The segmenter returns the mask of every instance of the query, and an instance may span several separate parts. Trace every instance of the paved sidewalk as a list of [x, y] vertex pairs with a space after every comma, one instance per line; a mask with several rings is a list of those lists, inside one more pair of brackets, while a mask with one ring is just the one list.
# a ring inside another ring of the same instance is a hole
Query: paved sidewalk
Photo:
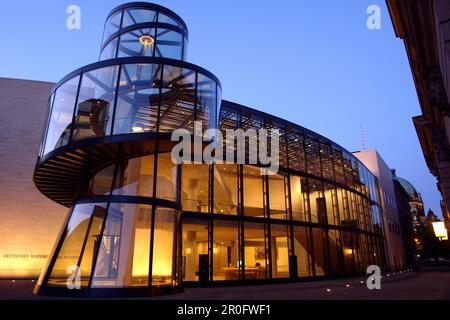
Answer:
[[[235, 300], [239, 299], [262, 300], [289, 299], [315, 299], [352, 300], [359, 299], [363, 300], [382, 299], [413, 299], [417, 300], [442, 299], [450, 300], [450, 267], [424, 267], [419, 271], [385, 274], [381, 283], [381, 290], [368, 290], [366, 286], [366, 278], [358, 277], [343, 279], [301, 282], [295, 283], [223, 287], [201, 288], [186, 288], [184, 292], [177, 294], [145, 299], [171, 300], [178, 299], [207, 300], [218, 299], [226, 299]], [[35, 283], [30, 280], [0, 280], [0, 299], [55, 299], [31, 295]]]

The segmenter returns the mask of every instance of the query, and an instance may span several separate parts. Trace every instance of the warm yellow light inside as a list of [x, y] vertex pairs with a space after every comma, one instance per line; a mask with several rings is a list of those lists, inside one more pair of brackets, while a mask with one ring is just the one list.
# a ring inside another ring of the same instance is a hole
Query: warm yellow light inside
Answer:
[[154, 40], [151, 36], [147, 35], [142, 35], [139, 39], [140, 43], [145, 46], [149, 46], [154, 44]]
[[441, 222], [434, 222], [432, 223], [434, 231], [436, 237], [442, 240], [448, 240], [448, 235], [447, 230], [445, 226], [444, 222], [440, 221]]
[[348, 255], [349, 255], [353, 254], [353, 250], [351, 249], [344, 249], [344, 253]]

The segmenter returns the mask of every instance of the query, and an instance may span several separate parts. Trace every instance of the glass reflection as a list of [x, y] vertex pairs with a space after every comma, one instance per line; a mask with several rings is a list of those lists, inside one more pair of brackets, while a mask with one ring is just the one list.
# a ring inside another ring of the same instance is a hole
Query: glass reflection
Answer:
[[213, 256], [213, 281], [228, 280], [240, 280], [240, 274], [239, 251], [238, 228], [238, 221], [224, 221], [216, 220], [214, 224]]
[[209, 274], [208, 241], [208, 223], [209, 222], [197, 219], [184, 219], [182, 227], [182, 277], [183, 281], [207, 281], [209, 278]]
[[115, 185], [112, 194], [115, 195], [124, 195], [137, 196], [152, 197], [153, 195], [154, 162], [154, 155], [141, 157], [124, 160], [120, 166], [117, 173]]
[[64, 238], [56, 259], [51, 271], [48, 283], [49, 285], [66, 286], [68, 277], [76, 274], [78, 268], [78, 274], [81, 280], [81, 286], [84, 287], [88, 286], [94, 255], [94, 250], [101, 230], [103, 219], [106, 209], [106, 203], [92, 203], [88, 204], [79, 204], [73, 210], [64, 234]]
[[150, 244], [151, 216], [152, 209], [150, 205], [138, 204], [112, 203], [109, 208], [108, 215], [97, 259], [92, 285], [94, 287], [123, 287], [148, 286]]
[[74, 141], [89, 137], [96, 136], [104, 136], [110, 134], [113, 110], [115, 90], [117, 83], [117, 66], [113, 66], [94, 70], [83, 74], [78, 99], [78, 104], [76, 109], [73, 136]]
[[67, 144], [69, 140], [75, 102], [79, 81], [79, 76], [78, 76], [69, 80], [60, 86], [56, 91], [48, 127], [46, 141], [44, 149], [44, 155], [57, 148]]
[[162, 286], [173, 285], [174, 278], [173, 277], [173, 257], [175, 250], [174, 244], [175, 212], [173, 209], [157, 208], [155, 214], [154, 238], [153, 243], [152, 277], [152, 286]]
[[116, 109], [113, 134], [156, 132], [157, 122], [159, 91], [159, 86], [161, 74], [161, 66], [153, 64], [130, 64], [122, 66], [119, 91]]
[[214, 213], [227, 214], [237, 214], [238, 206], [238, 165], [234, 164], [219, 164], [214, 166]]

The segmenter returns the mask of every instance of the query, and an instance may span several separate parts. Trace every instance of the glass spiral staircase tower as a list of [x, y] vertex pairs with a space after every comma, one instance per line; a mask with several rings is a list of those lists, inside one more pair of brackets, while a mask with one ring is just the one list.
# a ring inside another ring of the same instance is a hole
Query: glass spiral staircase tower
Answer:
[[[386, 266], [383, 220], [376, 177], [352, 154], [331, 140], [296, 124], [254, 109], [221, 99], [221, 84], [215, 76], [201, 67], [186, 62], [188, 31], [182, 19], [172, 11], [155, 4], [136, 2], [122, 5], [112, 10], [105, 24], [99, 61], [71, 72], [57, 84], [50, 97], [50, 110], [34, 175], [35, 186], [47, 197], [69, 208], [69, 213], [35, 289], [39, 294], [77, 296], [142, 296], [175, 292], [188, 285], [210, 285], [217, 282], [235, 284], [301, 280], [305, 278], [363, 274], [369, 264]], [[184, 163], [175, 166], [170, 154], [177, 141], [170, 141], [173, 131], [180, 128], [197, 135], [199, 122], [202, 129], [241, 130], [279, 129], [279, 170], [275, 175], [261, 176], [258, 163]]]
[[73, 295], [117, 294], [148, 295], [177, 290], [181, 277], [177, 252], [180, 246], [178, 231], [180, 215], [179, 167], [172, 163], [170, 153], [173, 143], [169, 140], [173, 129], [182, 128], [193, 131], [194, 121], [201, 121], [204, 130], [218, 127], [218, 110], [221, 100], [221, 84], [215, 76], [201, 67], [185, 62], [188, 40], [188, 27], [177, 14], [159, 5], [135, 2], [122, 5], [110, 11], [105, 25], [99, 61], [74, 71], [62, 79], [51, 93], [50, 112], [34, 176], [35, 184], [42, 193], [53, 200], [71, 209], [46, 267], [39, 280], [35, 291], [42, 294]]

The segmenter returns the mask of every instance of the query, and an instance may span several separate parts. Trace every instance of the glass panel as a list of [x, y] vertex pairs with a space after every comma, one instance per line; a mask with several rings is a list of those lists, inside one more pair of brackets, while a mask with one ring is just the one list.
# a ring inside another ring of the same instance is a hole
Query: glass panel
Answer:
[[157, 12], [146, 9], [126, 9], [124, 12], [123, 24], [122, 28], [126, 27], [130, 25], [141, 23], [156, 22], [156, 13]]
[[288, 225], [271, 224], [271, 231], [272, 269], [272, 278], [289, 278], [289, 264], [288, 241]]
[[238, 206], [238, 183], [237, 185], [238, 177], [238, 166], [235, 164], [219, 164], [214, 166], [214, 213], [229, 214], [237, 214]]
[[104, 32], [103, 39], [103, 43], [114, 33], [118, 31], [120, 27], [120, 23], [121, 19], [122, 11], [119, 11], [111, 16], [106, 22]]
[[172, 132], [178, 128], [184, 128], [193, 132], [193, 127], [195, 104], [195, 71], [171, 66], [165, 65], [163, 75], [163, 86], [161, 98], [161, 109], [159, 131], [162, 132]]
[[306, 158], [307, 172], [310, 174], [321, 177], [321, 165], [319, 153], [319, 146], [318, 141], [308, 136], [305, 136], [305, 150]]
[[141, 157], [125, 160], [120, 166], [117, 174], [116, 181], [112, 194], [117, 195], [125, 195], [138, 196], [153, 197], [153, 187], [154, 165], [154, 155]]
[[161, 73], [161, 66], [154, 64], [130, 64], [122, 66], [120, 84], [115, 116], [113, 134], [156, 132], [159, 94], [159, 84]]
[[[208, 280], [209, 276], [208, 274], [209, 270], [208, 261], [209, 261], [208, 254], [208, 222], [196, 219], [184, 219], [182, 225], [182, 275], [183, 281], [191, 281]], [[203, 268], [199, 269], [199, 268], [201, 263]]]
[[267, 269], [268, 251], [266, 250], [265, 231], [265, 225], [261, 223], [251, 223], [245, 222], [244, 231], [244, 244], [245, 266], [245, 280], [256, 279], [263, 279], [267, 278]]
[[92, 286], [95, 287], [117, 287], [148, 286], [148, 280], [150, 245], [151, 215], [152, 207], [147, 205], [136, 204], [112, 203], [109, 208], [107, 219], [97, 260]]
[[214, 229], [213, 236], [214, 234], [213, 249], [213, 281], [224, 280], [239, 280], [240, 269], [239, 254], [238, 225], [238, 221], [226, 221], [214, 220]]
[[155, 56], [157, 57], [172, 58], [170, 59], [182, 60], [182, 54], [183, 36], [179, 33], [170, 29], [158, 28], [158, 32], [156, 37]]
[[158, 153], [157, 170], [157, 182], [156, 197], [159, 198], [175, 201], [177, 196], [177, 185], [178, 187], [177, 178], [177, 167], [172, 161], [170, 153]]
[[288, 131], [287, 137], [289, 165], [291, 169], [297, 170], [301, 171], [306, 172], [306, 166], [305, 153], [303, 143], [303, 134], [296, 132], [292, 131]]
[[327, 244], [325, 236], [325, 230], [317, 228], [312, 228], [313, 242], [314, 250], [315, 272], [315, 276], [325, 275], [327, 272], [327, 260], [326, 260], [328, 256], [327, 251], [328, 251]]
[[333, 156], [331, 146], [323, 143], [320, 143], [320, 155], [322, 171], [322, 176], [327, 179], [334, 180]]
[[275, 219], [284, 219], [284, 220], [288, 219], [287, 214], [286, 205], [287, 197], [286, 199], [287, 194], [286, 193], [287, 189], [285, 187], [285, 177], [279, 173], [274, 175], [268, 175], [269, 185], [269, 200], [270, 214], [270, 218]]
[[173, 264], [174, 242], [175, 212], [173, 209], [157, 208], [156, 211], [155, 220], [153, 250], [152, 281], [152, 286], [162, 286], [173, 285]]
[[183, 211], [204, 212], [208, 212], [208, 196], [209, 170], [209, 166], [205, 164], [182, 164], [182, 205]]
[[340, 224], [339, 215], [339, 207], [337, 201], [337, 193], [336, 189], [333, 185], [324, 183], [324, 193], [326, 201], [326, 205], [327, 223], [330, 225], [338, 225]]
[[100, 231], [103, 218], [106, 208], [106, 203], [99, 203], [95, 204], [78, 204], [73, 210], [64, 235], [64, 239], [55, 262], [51, 271], [48, 283], [50, 285], [66, 286], [69, 276], [74, 274], [77, 266], [80, 266], [80, 260], [82, 265], [79, 270], [81, 279], [81, 284], [84, 288], [88, 283], [90, 275], [91, 269], [90, 269], [93, 257], [94, 246]]
[[294, 176], [290, 176], [290, 181], [291, 185], [290, 189], [291, 195], [292, 219], [298, 221], [308, 221], [309, 209], [309, 196], [307, 190], [307, 182], [306, 178], [302, 177]]
[[198, 75], [197, 94], [197, 108], [196, 121], [202, 121], [202, 130], [204, 131], [211, 128], [217, 128], [216, 105], [216, 83], [207, 77], [199, 73]]
[[160, 23], [164, 23], [171, 24], [177, 26], [181, 28], [183, 28], [183, 26], [182, 24], [178, 22], [174, 19], [168, 16], [167, 15], [160, 12], [159, 14], [158, 21]]
[[243, 168], [243, 181], [244, 215], [249, 216], [264, 217], [263, 185], [263, 179], [260, 173], [260, 168], [244, 165]]
[[345, 184], [344, 164], [342, 154], [339, 150], [333, 149], [334, 171], [335, 169], [335, 180], [340, 183]]
[[337, 274], [342, 273], [341, 260], [342, 247], [340, 243], [340, 231], [338, 230], [329, 230], [328, 233], [329, 242], [330, 260], [330, 272], [333, 274]]
[[75, 117], [73, 139], [76, 140], [94, 136], [104, 136], [110, 134], [112, 116], [114, 103], [115, 89], [117, 82], [117, 66], [112, 66], [94, 70], [83, 74]]
[[[218, 127], [216, 128], [219, 128], [219, 123], [221, 106], [222, 98], [222, 91], [219, 85], [217, 83], [216, 85], [216, 89], [217, 87], [216, 94], [216, 124]], [[186, 49], [186, 46], [185, 47]]]
[[151, 28], [144, 28], [135, 30], [125, 33], [120, 36], [120, 41], [118, 53], [118, 57], [125, 57], [142, 56], [151, 57], [154, 53], [155, 29]]
[[101, 206], [95, 206], [92, 211], [90, 223], [88, 227], [83, 250], [82, 249], [80, 268], [82, 286], [87, 286], [91, 275], [94, 260], [96, 257], [94, 256], [97, 245], [100, 238], [102, 226], [104, 221], [105, 211], [105, 205]]
[[99, 61], [110, 59], [112, 59], [116, 57], [117, 43], [117, 38], [114, 38], [114, 39], [110, 41], [102, 51], [100, 56]]
[[88, 191], [87, 192], [87, 196], [98, 195], [109, 195], [113, 181], [114, 174], [115, 168], [115, 163], [101, 170], [94, 175], [90, 182]]
[[309, 253], [309, 249], [311, 245], [308, 235], [308, 228], [301, 226], [294, 226], [294, 246], [295, 254], [297, 258], [297, 268], [298, 276], [301, 277], [310, 276], [310, 269], [311, 257]]
[[70, 137], [70, 126], [72, 122], [74, 108], [79, 80], [79, 76], [78, 76], [69, 80], [63, 84], [58, 89], [57, 88], [49, 122], [48, 129], [44, 151], [44, 155], [57, 148], [67, 144]]
[[308, 191], [309, 189], [309, 194], [311, 214], [311, 222], [325, 224], [327, 219], [327, 212], [326, 201], [323, 188], [323, 185], [321, 181], [313, 179], [308, 179], [309, 186]]

